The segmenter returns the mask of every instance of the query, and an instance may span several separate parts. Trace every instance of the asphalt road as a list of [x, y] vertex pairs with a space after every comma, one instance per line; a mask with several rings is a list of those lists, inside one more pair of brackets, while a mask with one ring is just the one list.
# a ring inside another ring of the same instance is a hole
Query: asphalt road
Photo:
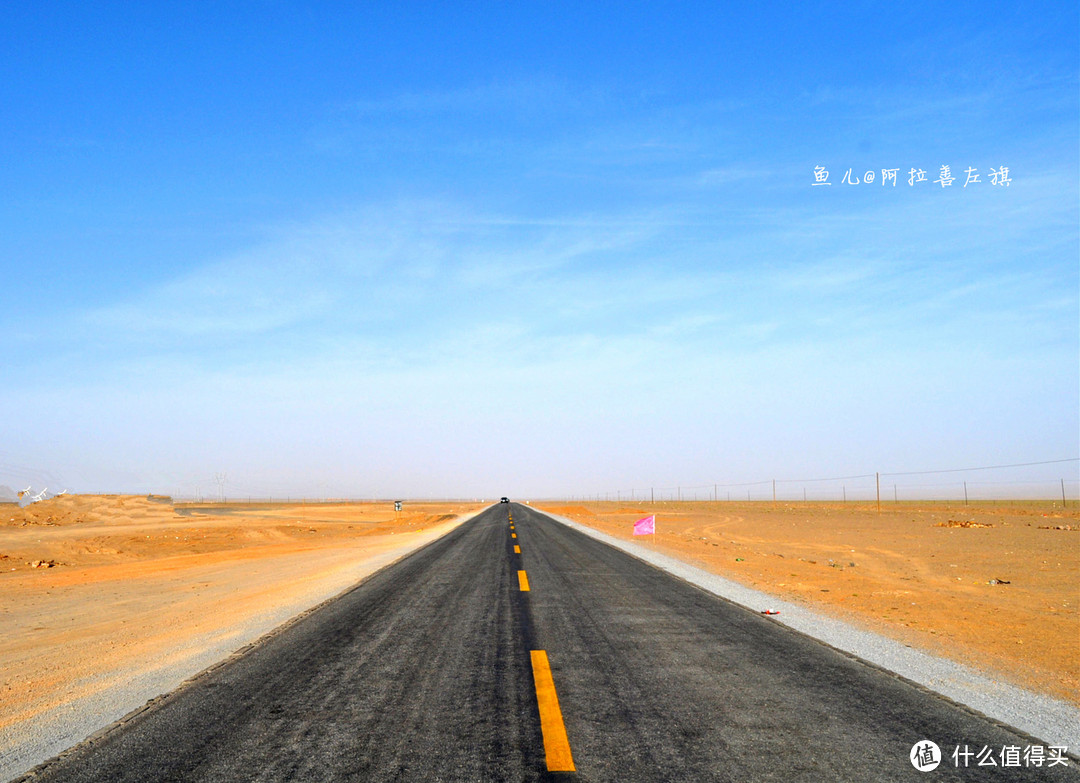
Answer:
[[[35, 770], [34, 781], [436, 781], [717, 781], [1080, 780], [1075, 760], [1066, 767], [1002, 767], [1002, 749], [1039, 744], [752, 612], [728, 603], [518, 504], [497, 505], [226, 665], [212, 670], [116, 729]], [[912, 746], [923, 740], [935, 741], [946, 757], [936, 771], [921, 773], [908, 761]], [[967, 768], [955, 768], [951, 754], [956, 746], [970, 750]], [[1000, 766], [976, 766], [985, 747]]]

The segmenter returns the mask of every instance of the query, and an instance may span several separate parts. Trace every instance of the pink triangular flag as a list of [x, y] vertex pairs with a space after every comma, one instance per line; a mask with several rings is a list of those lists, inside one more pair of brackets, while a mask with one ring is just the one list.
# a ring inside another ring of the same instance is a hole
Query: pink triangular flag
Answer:
[[644, 535], [655, 534], [655, 515], [647, 517], [634, 522], [633, 535]]

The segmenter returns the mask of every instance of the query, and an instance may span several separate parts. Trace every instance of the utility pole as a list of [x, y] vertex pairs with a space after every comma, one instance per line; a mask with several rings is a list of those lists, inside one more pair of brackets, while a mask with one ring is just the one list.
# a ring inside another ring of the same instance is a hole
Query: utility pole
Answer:
[[968, 495], [967, 484], [965, 480], [964, 482], [964, 488], [965, 506], [967, 506], [969, 502]]
[[1064, 509], [1067, 505], [1065, 491], [1064, 482], [1063, 478], [1061, 478], [1061, 486], [1063, 505]]
[[772, 485], [773, 505], [775, 509], [776, 503], [776, 481], [774, 478], [772, 481]]
[[880, 473], [878, 471], [875, 475], [876, 479], [877, 509], [879, 514], [881, 510], [880, 491]]
[[650, 491], [650, 503], [655, 504], [655, 488], [651, 486]]

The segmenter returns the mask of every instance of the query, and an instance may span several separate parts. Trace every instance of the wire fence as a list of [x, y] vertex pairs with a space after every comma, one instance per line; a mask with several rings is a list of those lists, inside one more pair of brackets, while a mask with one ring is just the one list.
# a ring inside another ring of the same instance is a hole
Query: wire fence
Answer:
[[[1080, 457], [998, 465], [930, 470], [880, 472], [811, 478], [774, 478], [745, 482], [719, 482], [668, 486], [632, 487], [618, 490], [570, 495], [565, 499], [573, 501], [660, 502], [708, 501], [715, 502], [855, 502], [890, 503], [934, 501], [972, 503], [994, 501], [1046, 501], [1063, 506], [1080, 505]], [[986, 477], [989, 471], [1012, 471], [1011, 477], [996, 479]], [[1021, 476], [1037, 468], [1038, 475]], [[1057, 471], [1056, 477], [1047, 475], [1048, 469]], [[935, 476], [943, 478], [939, 482], [931, 479]]]

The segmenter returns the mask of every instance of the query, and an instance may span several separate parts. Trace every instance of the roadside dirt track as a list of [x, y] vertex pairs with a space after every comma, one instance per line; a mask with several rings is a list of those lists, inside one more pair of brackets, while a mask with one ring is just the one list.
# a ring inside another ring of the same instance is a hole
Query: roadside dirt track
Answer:
[[0, 734], [13, 741], [36, 719], [88, 703], [157, 671], [197, 665], [208, 649], [229, 652], [309, 606], [352, 585], [366, 573], [363, 563], [452, 527], [454, 517], [480, 505], [410, 504], [398, 515], [390, 504], [173, 505], [168, 499], [137, 496], [64, 496], [23, 508], [10, 504], [0, 505], [0, 668], [4, 673], [0, 704]]

